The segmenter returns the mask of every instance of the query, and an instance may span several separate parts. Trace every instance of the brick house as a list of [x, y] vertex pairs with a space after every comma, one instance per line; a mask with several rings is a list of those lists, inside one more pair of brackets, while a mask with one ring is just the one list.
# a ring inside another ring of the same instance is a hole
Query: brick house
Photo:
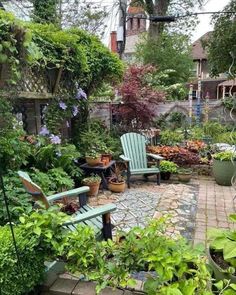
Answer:
[[200, 79], [201, 83], [201, 88], [202, 98], [206, 98], [207, 94], [210, 99], [217, 99], [222, 98], [222, 91], [219, 91], [219, 89], [218, 85], [227, 80], [227, 76], [224, 74], [220, 74], [219, 77], [215, 78], [210, 77], [208, 65], [207, 51], [204, 48], [204, 42], [207, 42], [212, 32], [208, 32], [195, 41], [192, 45], [192, 56], [194, 64], [194, 75], [196, 78], [193, 82], [194, 95], [192, 96], [196, 96], [196, 91], [198, 88], [198, 82]]
[[[128, 7], [127, 16], [127, 20], [125, 34], [125, 45], [124, 52], [122, 56], [122, 59], [128, 62], [131, 62], [134, 58], [135, 51], [136, 49], [136, 45], [139, 41], [143, 32], [144, 34], [147, 30], [147, 23], [146, 16], [144, 10], [140, 7], [136, 7], [130, 6]], [[110, 44], [109, 46], [112, 52], [119, 52], [119, 48], [118, 48], [117, 44], [119, 40], [119, 31], [113, 31], [110, 35]]]

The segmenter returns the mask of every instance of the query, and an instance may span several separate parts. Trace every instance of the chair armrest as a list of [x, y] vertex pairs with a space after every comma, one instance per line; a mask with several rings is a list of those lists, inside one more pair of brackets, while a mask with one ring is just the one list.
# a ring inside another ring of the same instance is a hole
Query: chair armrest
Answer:
[[116, 205], [114, 204], [108, 204], [106, 205], [92, 209], [89, 211], [85, 213], [79, 214], [75, 217], [68, 221], [63, 224], [64, 225], [66, 226], [75, 224], [83, 221], [88, 220], [92, 218], [94, 218], [98, 216], [105, 215], [103, 214], [109, 213], [116, 210]]
[[146, 155], [151, 157], [156, 160], [161, 160], [165, 159], [165, 158], [159, 155], [156, 155], [151, 153], [147, 153]]
[[71, 197], [79, 195], [85, 193], [90, 191], [88, 190], [90, 190], [88, 186], [85, 186], [71, 190], [67, 191], [52, 195], [47, 197], [48, 202], [51, 202], [62, 198], [63, 197]]
[[124, 156], [125, 155], [121, 155], [119, 156], [123, 161], [128, 162], [132, 161], [131, 160], [131, 159]]

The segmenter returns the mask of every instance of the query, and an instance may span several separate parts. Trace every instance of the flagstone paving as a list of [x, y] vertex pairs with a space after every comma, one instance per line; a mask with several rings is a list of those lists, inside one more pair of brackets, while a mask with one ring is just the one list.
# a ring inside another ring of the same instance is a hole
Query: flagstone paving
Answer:
[[169, 214], [171, 223], [166, 232], [172, 236], [180, 234], [195, 244], [201, 242], [206, 244], [206, 234], [208, 229], [212, 227], [223, 228], [232, 228], [235, 226], [227, 220], [227, 216], [231, 213], [235, 212], [235, 202], [234, 197], [236, 193], [235, 187], [218, 186], [211, 177], [196, 177], [186, 184], [179, 183], [175, 178], [168, 182], [162, 182], [160, 186], [155, 185], [155, 179], [150, 177], [149, 182], [144, 182], [139, 178], [132, 182], [131, 188], [120, 194], [114, 194], [107, 191], [100, 195], [95, 199], [91, 199], [90, 202], [93, 206], [102, 205], [111, 202], [117, 203], [117, 211], [112, 214], [113, 223], [115, 226], [115, 230], [119, 229], [127, 231], [134, 226], [145, 226], [151, 218], [158, 218], [165, 214]]

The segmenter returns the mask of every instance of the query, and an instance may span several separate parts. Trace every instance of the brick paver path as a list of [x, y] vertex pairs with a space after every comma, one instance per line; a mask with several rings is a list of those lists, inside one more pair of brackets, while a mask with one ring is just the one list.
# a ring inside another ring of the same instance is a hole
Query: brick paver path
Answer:
[[236, 212], [236, 200], [233, 199], [236, 195], [236, 191], [235, 187], [221, 186], [217, 184], [212, 178], [201, 178], [198, 180], [199, 184], [199, 192], [197, 196], [197, 206], [196, 223], [194, 239], [194, 244], [201, 242], [206, 244], [207, 238], [207, 230], [212, 227], [221, 228], [236, 228], [236, 226], [232, 223], [228, 222], [228, 214]]

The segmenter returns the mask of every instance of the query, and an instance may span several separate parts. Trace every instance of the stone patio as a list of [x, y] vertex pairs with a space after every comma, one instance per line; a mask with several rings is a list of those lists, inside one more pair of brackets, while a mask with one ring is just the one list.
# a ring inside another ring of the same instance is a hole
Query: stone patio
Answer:
[[231, 228], [235, 226], [227, 221], [227, 216], [235, 211], [236, 200], [233, 199], [236, 195], [236, 188], [217, 185], [212, 177], [195, 176], [188, 184], [180, 183], [174, 178], [170, 181], [162, 181], [161, 185], [157, 186], [155, 182], [155, 178], [150, 177], [148, 183], [140, 178], [133, 179], [132, 186], [123, 193], [117, 194], [106, 191], [102, 193], [96, 198], [89, 199], [92, 206], [97, 206], [112, 202], [116, 203], [117, 209], [112, 215], [112, 220], [115, 227], [114, 232], [117, 230], [127, 231], [134, 226], [145, 226], [151, 218], [158, 218], [164, 214], [170, 214], [170, 218], [171, 224], [168, 228], [168, 234], [174, 236], [180, 234], [195, 244], [201, 242], [206, 244], [206, 234], [208, 229], [212, 227], [225, 228]]

